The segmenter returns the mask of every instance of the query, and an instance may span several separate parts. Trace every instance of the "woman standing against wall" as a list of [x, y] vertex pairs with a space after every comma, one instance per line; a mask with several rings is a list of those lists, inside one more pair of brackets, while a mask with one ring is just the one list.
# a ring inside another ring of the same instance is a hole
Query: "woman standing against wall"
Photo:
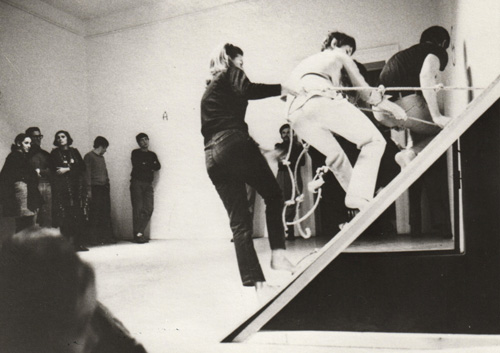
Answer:
[[55, 134], [54, 145], [57, 147], [51, 152], [51, 156], [54, 170], [53, 191], [53, 214], [53, 227], [59, 227], [63, 236], [71, 238], [77, 251], [88, 251], [88, 249], [82, 245], [84, 232], [85, 212], [85, 193], [83, 179], [85, 169], [85, 165], [79, 151], [75, 148], [71, 147], [73, 140], [67, 131], [59, 131]]
[[31, 145], [31, 138], [23, 133], [16, 136], [14, 143], [11, 147], [11, 152], [7, 157], [4, 165], [0, 174], [0, 180], [1, 198], [3, 205], [4, 216], [15, 216], [16, 228], [16, 232], [34, 225], [35, 216], [37, 211], [41, 205], [41, 197], [38, 190], [38, 177], [36, 171], [29, 166], [28, 155]]
[[243, 50], [231, 44], [224, 44], [213, 52], [210, 63], [211, 78], [201, 101], [201, 122], [205, 145], [206, 165], [209, 176], [226, 208], [230, 221], [240, 274], [244, 286], [254, 286], [259, 293], [267, 287], [252, 240], [252, 219], [248, 208], [246, 184], [254, 188], [264, 199], [266, 206], [266, 220], [272, 254], [271, 259], [271, 269], [293, 271], [294, 267], [285, 256], [285, 244], [284, 229], [281, 219], [283, 201], [280, 189], [272, 172], [254, 140], [248, 135], [248, 127], [244, 120], [248, 100], [265, 98], [280, 95], [283, 89], [281, 85], [256, 84], [249, 81], [243, 70]]

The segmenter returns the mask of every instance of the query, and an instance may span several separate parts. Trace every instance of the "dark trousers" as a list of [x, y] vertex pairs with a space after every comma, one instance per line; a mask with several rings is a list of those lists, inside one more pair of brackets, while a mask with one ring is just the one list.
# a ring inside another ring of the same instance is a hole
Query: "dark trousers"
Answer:
[[226, 208], [230, 222], [240, 274], [244, 286], [253, 286], [256, 282], [265, 280], [252, 240], [252, 218], [249, 211], [246, 188], [245, 184], [251, 185], [262, 197], [266, 205], [266, 221], [271, 249], [285, 249], [284, 228], [281, 219], [283, 201], [280, 188], [267, 162], [260, 152], [256, 144], [247, 133], [237, 130], [226, 130], [215, 135], [205, 147], [206, 165], [209, 176]]
[[16, 233], [21, 231], [22, 230], [30, 227], [34, 225], [35, 223], [35, 216], [23, 216], [21, 217], [16, 217], [15, 220], [15, 231]]
[[133, 212], [133, 235], [135, 236], [139, 233], [145, 234], [144, 233], [152, 215], [154, 208], [154, 190], [151, 182], [146, 182], [133, 179], [131, 181], [130, 189]]
[[86, 225], [84, 213], [82, 208], [78, 206], [67, 206], [64, 212], [64, 216], [59, 220], [61, 234], [65, 237], [71, 240], [76, 247], [85, 244], [85, 235]]
[[91, 243], [102, 243], [111, 240], [113, 237], [111, 225], [111, 214], [110, 193], [110, 189], [109, 185], [92, 185], [91, 188], [92, 196], [89, 207], [89, 239]]
[[422, 233], [422, 197], [424, 190], [427, 196], [427, 202], [424, 207], [428, 207], [430, 218], [429, 231], [430, 235], [448, 238], [452, 236], [451, 230], [450, 207], [449, 202], [447, 172], [447, 161], [445, 153], [409, 188], [410, 194], [410, 217], [411, 231], [412, 235], [417, 236]]

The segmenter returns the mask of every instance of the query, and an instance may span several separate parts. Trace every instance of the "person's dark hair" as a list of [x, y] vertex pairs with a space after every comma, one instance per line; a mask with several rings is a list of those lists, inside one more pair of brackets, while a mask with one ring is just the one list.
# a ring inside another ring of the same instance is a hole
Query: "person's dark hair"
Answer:
[[31, 137], [24, 133], [21, 133], [17, 135], [14, 140], [14, 144], [11, 145], [11, 151], [14, 151], [19, 149], [19, 145], [28, 137]]
[[56, 132], [54, 139], [53, 145], [57, 147], [59, 147], [57, 140], [57, 135], [61, 133], [64, 133], [66, 135], [67, 139], [67, 145], [70, 146], [72, 145], [73, 141], [73, 140], [69, 132], [63, 130], [59, 130], [61, 131]]
[[354, 38], [344, 33], [335, 31], [336, 32], [329, 32], [326, 38], [323, 42], [322, 46], [321, 51], [323, 51], [331, 47], [331, 43], [333, 39], [336, 39], [337, 43], [336, 44], [337, 47], [341, 47], [345, 45], [352, 47], [352, 53], [353, 55], [356, 50], [356, 42]]
[[25, 134], [26, 134], [31, 137], [32, 137], [34, 132], [36, 131], [41, 132], [39, 128], [37, 127], [28, 127], [30, 128], [26, 129]]
[[105, 147], [105, 148], [109, 147], [109, 141], [105, 138], [101, 136], [97, 136], [94, 141], [93, 146], [95, 148], [101, 147]]
[[244, 54], [241, 48], [240, 48], [229, 43], [226, 43], [224, 46], [225, 51], [228, 56], [232, 59], [234, 59], [239, 55], [243, 56]]
[[441, 45], [445, 41], [444, 47], [446, 50], [449, 46], [450, 42], [450, 36], [447, 30], [440, 26], [432, 26], [423, 31], [420, 39], [420, 43], [424, 43], [428, 42], [432, 43], [436, 45]]
[[142, 132], [140, 133], [136, 136], [136, 140], [138, 144], [140, 140], [141, 139], [145, 137], [149, 139], [149, 136], [145, 133]]
[[[96, 304], [95, 289], [95, 278], [93, 269], [79, 258], [70, 242], [61, 236], [60, 232], [55, 229], [33, 227], [8, 237], [3, 243], [0, 252], [0, 329], [0, 347], [5, 351], [18, 353], [23, 352], [72, 352], [69, 346], [74, 344], [75, 339], [85, 339], [84, 333], [87, 329], [94, 312]], [[79, 341], [79, 345], [87, 343]]]
[[290, 125], [287, 123], [283, 124], [280, 128], [279, 131], [280, 135], [284, 129], [289, 128], [290, 130]]

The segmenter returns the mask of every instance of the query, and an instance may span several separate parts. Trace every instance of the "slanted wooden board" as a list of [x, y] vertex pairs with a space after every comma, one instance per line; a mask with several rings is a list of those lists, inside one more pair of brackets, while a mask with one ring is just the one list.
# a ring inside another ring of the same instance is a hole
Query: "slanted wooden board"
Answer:
[[315, 257], [308, 266], [295, 273], [290, 282], [285, 286], [272, 298], [221, 341], [224, 342], [243, 342], [251, 335], [259, 330], [284, 307], [324, 269], [329, 264], [341, 253], [407, 189], [495, 102], [500, 98], [500, 75], [476, 98], [472, 101], [460, 115], [452, 120], [407, 167], [375, 198], [367, 209], [360, 213], [317, 253]]

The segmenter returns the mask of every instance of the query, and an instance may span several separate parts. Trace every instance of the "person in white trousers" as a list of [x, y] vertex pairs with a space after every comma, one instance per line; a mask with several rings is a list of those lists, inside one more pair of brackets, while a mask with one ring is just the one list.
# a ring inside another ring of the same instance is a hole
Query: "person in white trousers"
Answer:
[[[292, 72], [289, 83], [299, 95], [287, 97], [288, 118], [293, 128], [300, 138], [306, 141], [326, 156], [326, 163], [346, 192], [345, 204], [348, 208], [363, 210], [374, 197], [375, 185], [380, 162], [386, 143], [382, 135], [366, 116], [345, 98], [334, 88], [340, 86], [341, 69], [345, 69], [354, 86], [368, 88], [359, 92], [362, 99], [370, 104], [389, 111], [401, 120], [407, 118], [404, 110], [387, 100], [380, 91], [371, 89], [362, 76], [351, 56], [357, 47], [354, 38], [340, 32], [331, 32], [323, 44], [322, 51], [303, 60]], [[343, 150], [332, 133], [338, 134], [356, 145], [360, 151], [356, 164], [352, 166]]]

